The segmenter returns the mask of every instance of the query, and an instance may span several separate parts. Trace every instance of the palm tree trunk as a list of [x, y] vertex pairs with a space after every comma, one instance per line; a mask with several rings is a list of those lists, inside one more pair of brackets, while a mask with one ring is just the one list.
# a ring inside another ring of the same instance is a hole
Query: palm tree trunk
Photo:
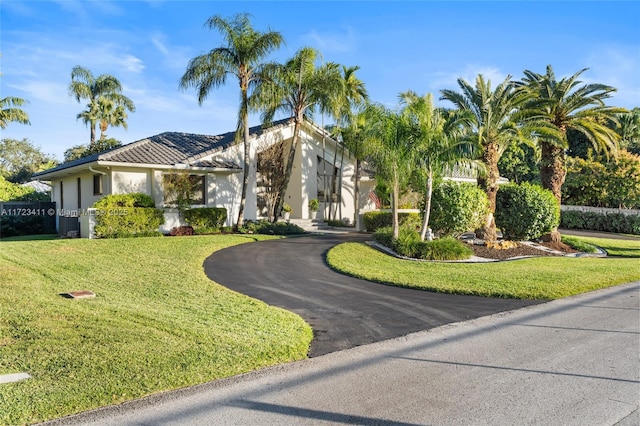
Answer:
[[360, 224], [359, 218], [360, 196], [360, 160], [356, 155], [355, 168], [355, 174], [354, 197], [354, 220], [355, 230], [359, 232]]
[[93, 120], [91, 123], [90, 121], [90, 147], [92, 148], [95, 146], [96, 132], [95, 126], [96, 128], [96, 124]]
[[345, 149], [344, 144], [341, 148], [341, 155], [339, 173], [338, 184], [337, 199], [336, 201], [338, 205], [338, 220], [342, 220], [343, 216], [342, 215], [342, 196], [343, 178], [344, 156]]
[[397, 175], [397, 170], [394, 170], [394, 174], [392, 194], [392, 220], [393, 238], [399, 238], [399, 222], [398, 215], [399, 193], [399, 179]]
[[280, 214], [284, 203], [286, 191], [287, 191], [291, 176], [293, 167], [293, 164], [297, 147], [299, 136], [300, 123], [303, 119], [301, 115], [297, 115], [294, 118], [294, 130], [292, 142], [287, 156], [286, 168], [285, 173], [284, 182], [281, 190], [278, 196], [277, 207], [275, 211], [276, 218]]
[[427, 237], [427, 232], [430, 218], [430, 214], [432, 194], [433, 186], [433, 173], [431, 169], [429, 171], [427, 181], [427, 190], [425, 196], [425, 209], [421, 231], [421, 240], [424, 241], [426, 237], [428, 241], [432, 241], [432, 235], [430, 231]]
[[[540, 175], [543, 188], [550, 190], [560, 205], [562, 195], [561, 191], [566, 175], [566, 156], [562, 147], [543, 142], [540, 144], [541, 152]], [[561, 237], [556, 227], [548, 234], [542, 236], [543, 241], [552, 242], [556, 243], [561, 241]]]
[[495, 220], [496, 199], [498, 188], [499, 172], [498, 167], [499, 153], [497, 144], [491, 143], [486, 146], [483, 152], [483, 156], [482, 160], [488, 169], [488, 177], [478, 177], [478, 185], [486, 192], [489, 202], [489, 213], [486, 218], [485, 223], [478, 233], [480, 238], [486, 241], [493, 241], [497, 240], [497, 236]]

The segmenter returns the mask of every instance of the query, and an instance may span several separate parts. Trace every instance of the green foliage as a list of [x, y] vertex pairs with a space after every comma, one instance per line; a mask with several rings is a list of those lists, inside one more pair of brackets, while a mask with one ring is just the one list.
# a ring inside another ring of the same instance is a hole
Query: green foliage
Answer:
[[634, 215], [625, 215], [621, 213], [614, 213], [604, 214], [593, 212], [585, 212], [570, 210], [572, 211], [562, 211], [561, 216], [560, 227], [568, 229], [587, 230], [629, 234], [640, 235], [640, 216]]
[[25, 187], [24, 186], [7, 181], [4, 177], [0, 175], [0, 201], [17, 201], [21, 199], [29, 194], [34, 192], [33, 188]]
[[499, 159], [498, 166], [501, 176], [505, 177], [511, 182], [517, 183], [524, 182], [539, 182], [540, 176], [539, 167], [537, 163], [536, 152], [533, 148], [524, 144], [510, 144]]
[[419, 233], [413, 229], [401, 228], [397, 239], [393, 239], [393, 231], [391, 227], [385, 227], [377, 229], [374, 234], [374, 238], [376, 242], [392, 249], [401, 256], [418, 259], [427, 260], [460, 260], [467, 259], [473, 255], [473, 251], [465, 244], [458, 240], [448, 237], [436, 239], [432, 241], [421, 241]]
[[245, 234], [254, 234], [277, 235], [290, 235], [303, 234], [306, 232], [301, 228], [295, 224], [284, 222], [275, 222], [275, 223], [264, 220], [252, 221], [248, 220], [244, 223], [243, 227], [239, 229], [239, 232]]
[[0, 238], [4, 238], [23, 235], [33, 235], [42, 234], [46, 232], [51, 232], [51, 230], [45, 230], [43, 221], [41, 216], [29, 216], [25, 215], [13, 216], [4, 215], [0, 217]]
[[442, 236], [450, 236], [455, 237], [467, 231], [480, 228], [489, 211], [489, 202], [486, 193], [477, 186], [470, 183], [458, 183], [450, 181], [444, 181], [435, 187], [432, 195], [431, 226], [434, 231]]
[[[392, 222], [392, 212], [371, 211], [363, 214], [363, 218], [366, 230], [369, 232], [374, 232], [378, 229], [384, 227], [391, 226]], [[420, 228], [422, 219], [418, 213], [410, 213], [402, 212], [398, 214], [399, 222], [400, 226], [418, 230]]]
[[116, 194], [106, 196], [96, 202], [93, 207], [97, 209], [96, 218], [95, 235], [100, 238], [121, 238], [151, 236], [158, 236], [163, 235], [157, 230], [164, 222], [163, 210], [154, 208], [154, 200], [148, 195], [141, 193], [132, 193], [130, 194]]
[[309, 211], [318, 211], [319, 207], [319, 203], [318, 199], [314, 198], [314, 199], [309, 200], [308, 205]]
[[26, 139], [19, 140], [8, 138], [4, 138], [0, 140], [0, 175], [10, 182], [21, 183], [29, 181], [32, 175], [37, 172], [42, 171], [55, 166], [57, 163], [54, 157], [43, 153], [42, 150], [34, 145]]
[[597, 252], [597, 248], [591, 244], [585, 242], [579, 238], [570, 236], [563, 235], [560, 240], [565, 244], [569, 246], [574, 249], [584, 253], [593, 253]]
[[537, 185], [525, 182], [521, 184], [505, 184], [500, 187], [497, 194], [496, 215], [496, 224], [501, 229], [505, 239], [514, 240], [530, 240], [538, 238], [544, 234], [550, 232], [558, 226], [560, 219], [560, 208], [557, 201], [551, 192]]
[[284, 203], [282, 207], [282, 211], [286, 213], [291, 213], [293, 210], [291, 206], [289, 204], [285, 203]]
[[64, 161], [67, 162], [71, 161], [94, 154], [100, 153], [108, 150], [122, 146], [122, 142], [114, 138], [97, 139], [93, 144], [81, 144], [72, 147], [64, 151]]
[[567, 174], [563, 189], [563, 203], [569, 205], [576, 205], [615, 208], [640, 208], [640, 157], [625, 151], [621, 151], [617, 159], [613, 159], [605, 163], [600, 162], [591, 158], [584, 159], [580, 158], [567, 158]]
[[195, 233], [199, 234], [220, 232], [227, 218], [227, 210], [224, 208], [198, 208], [185, 211], [184, 216], [185, 220], [194, 228]]

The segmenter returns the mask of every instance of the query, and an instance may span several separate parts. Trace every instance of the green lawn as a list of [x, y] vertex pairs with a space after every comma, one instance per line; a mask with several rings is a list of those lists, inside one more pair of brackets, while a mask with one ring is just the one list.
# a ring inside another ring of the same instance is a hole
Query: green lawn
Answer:
[[[296, 315], [231, 291], [208, 280], [201, 265], [207, 256], [218, 249], [269, 237], [232, 235], [218, 236], [100, 240], [0, 240], [0, 374], [27, 372], [34, 378], [20, 382], [0, 385], [0, 424], [22, 424], [46, 420], [159, 392], [204, 382], [306, 357], [312, 334], [311, 327]], [[98, 294], [95, 299], [72, 300], [60, 297], [61, 292], [89, 289]]]
[[331, 267], [344, 273], [365, 279], [398, 286], [417, 288], [440, 292], [510, 298], [535, 299], [555, 299], [633, 281], [640, 280], [640, 240], [632, 241], [580, 237], [580, 239], [603, 248], [611, 255], [620, 256], [607, 258], [585, 258], [545, 257], [493, 263], [452, 263], [418, 262], [398, 259], [360, 243], [344, 243], [330, 250], [327, 259]]

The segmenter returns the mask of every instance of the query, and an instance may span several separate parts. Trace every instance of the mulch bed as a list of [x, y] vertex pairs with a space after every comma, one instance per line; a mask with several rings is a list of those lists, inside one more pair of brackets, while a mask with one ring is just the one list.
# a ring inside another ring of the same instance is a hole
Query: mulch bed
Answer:
[[[562, 256], [558, 254], [541, 250], [530, 246], [518, 243], [517, 247], [506, 249], [497, 249], [489, 248], [483, 245], [471, 245], [475, 256], [490, 259], [504, 260], [520, 256]], [[562, 243], [550, 244], [552, 243], [539, 243], [539, 244], [551, 249], [560, 251], [564, 254], [572, 253], [576, 253], [577, 251]]]

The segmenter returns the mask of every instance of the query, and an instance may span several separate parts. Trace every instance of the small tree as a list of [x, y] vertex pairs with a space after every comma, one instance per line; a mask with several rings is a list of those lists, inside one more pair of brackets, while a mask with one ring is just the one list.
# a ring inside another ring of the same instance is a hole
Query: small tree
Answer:
[[267, 147], [258, 153], [257, 160], [258, 184], [259, 192], [258, 196], [262, 198], [267, 210], [267, 216], [269, 221], [275, 221], [277, 215], [276, 209], [278, 205], [280, 195], [283, 191], [286, 183], [285, 172], [286, 174], [285, 166], [286, 148], [285, 143], [280, 142]]
[[193, 183], [192, 178], [185, 170], [184, 172], [174, 173], [166, 175], [164, 177], [163, 183], [165, 195], [165, 201], [167, 205], [176, 208], [178, 211], [180, 218], [184, 218], [184, 213], [189, 209], [192, 203]]
[[484, 223], [484, 219], [489, 211], [489, 201], [486, 193], [477, 186], [470, 183], [458, 183], [450, 181], [444, 181], [435, 187], [433, 192], [432, 209], [432, 223], [435, 231], [442, 236], [451, 236], [456, 237], [467, 231], [473, 230], [479, 227]]

